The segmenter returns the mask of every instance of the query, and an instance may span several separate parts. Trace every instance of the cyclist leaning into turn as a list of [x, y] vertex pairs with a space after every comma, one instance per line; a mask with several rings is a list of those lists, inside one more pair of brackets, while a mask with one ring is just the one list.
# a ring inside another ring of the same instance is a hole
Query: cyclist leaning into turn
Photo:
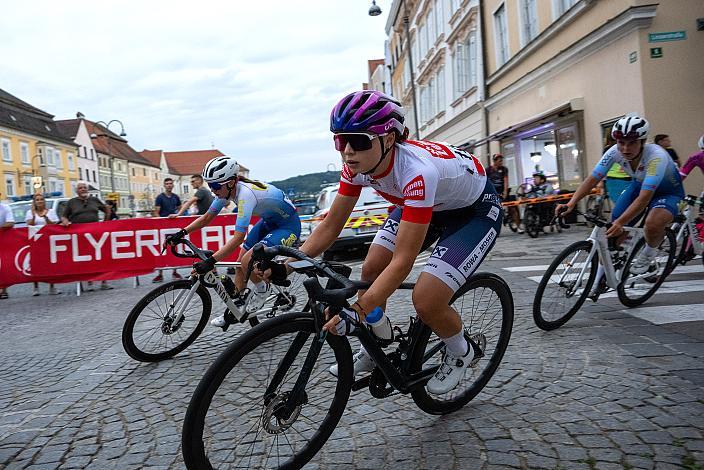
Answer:
[[[678, 169], [666, 151], [658, 145], [645, 143], [649, 128], [648, 120], [636, 115], [627, 115], [617, 120], [612, 129], [612, 136], [617, 143], [607, 150], [592, 172], [579, 187], [567, 204], [560, 204], [555, 208], [556, 214], [564, 215], [572, 211], [578, 202], [590, 192], [608, 172], [613, 163], [619, 163], [632, 180], [620, 196], [613, 209], [611, 226], [605, 234], [610, 237], [622, 236], [624, 226], [633, 224], [646, 208], [650, 208], [644, 227], [645, 247], [631, 265], [631, 272], [636, 275], [647, 272], [657, 253], [657, 248], [663, 240], [667, 226], [678, 213], [678, 204], [685, 195]], [[603, 274], [603, 269], [600, 265], [594, 286], [599, 286], [599, 281]], [[594, 294], [598, 295], [598, 289]]]
[[[336, 149], [340, 152], [343, 162], [339, 192], [327, 216], [303, 244], [301, 250], [311, 257], [318, 256], [333, 243], [345, 225], [364, 186], [370, 186], [396, 207], [374, 238], [362, 268], [362, 280], [373, 283], [346, 312], [350, 317], [362, 320], [377, 306], [384, 306], [388, 298], [408, 276], [419, 252], [439, 240], [416, 284], [412, 298], [417, 314], [444, 342], [443, 363], [426, 387], [430, 393], [444, 394], [456, 387], [474, 356], [465, 337], [461, 317], [448, 304], [454, 294], [474, 272], [494, 245], [502, 224], [502, 212], [499, 199], [480, 162], [470, 154], [440, 143], [405, 140], [408, 132], [404, 125], [404, 111], [395, 99], [377, 91], [358, 91], [345, 96], [332, 110], [330, 124]], [[372, 370], [375, 364], [363, 348], [354, 358], [354, 373]], [[334, 334], [343, 335], [350, 332], [353, 326], [335, 316], [323, 328]], [[279, 267], [272, 277], [281, 277], [283, 268]], [[337, 373], [334, 365], [330, 372]]]
[[[239, 293], [246, 287], [245, 272], [251, 258], [251, 249], [258, 241], [268, 246], [283, 245], [292, 246], [300, 236], [301, 224], [296, 208], [281, 190], [272, 185], [250, 180], [239, 175], [239, 165], [233, 157], [221, 156], [211, 160], [205, 165], [202, 175], [216, 197], [207, 212], [180, 231], [167, 237], [165, 244], [174, 245], [188, 234], [209, 224], [231, 200], [237, 202], [237, 217], [234, 237], [206, 260], [195, 263], [194, 270], [200, 274], [204, 274], [214, 269], [215, 263], [229, 256], [238, 246], [243, 245], [238, 258], [242, 265], [236, 270], [235, 285]], [[246, 300], [241, 298], [235, 303], [242, 305], [247, 304], [247, 311], [251, 313], [261, 308], [268, 294], [269, 285], [253, 272], [251, 279], [255, 283], [255, 288]], [[210, 321], [213, 326], [224, 327], [227, 322], [224, 314]], [[261, 218], [246, 235], [252, 214]]]

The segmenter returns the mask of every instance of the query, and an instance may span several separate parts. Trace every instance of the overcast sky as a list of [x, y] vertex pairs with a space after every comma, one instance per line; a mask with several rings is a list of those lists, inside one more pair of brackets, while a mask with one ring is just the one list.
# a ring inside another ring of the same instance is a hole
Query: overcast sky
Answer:
[[60, 119], [74, 118], [78, 110], [92, 121], [118, 119], [124, 123], [130, 145], [140, 152], [143, 148], [175, 151], [217, 148], [250, 168], [252, 177], [269, 181], [326, 169], [333, 162], [339, 171], [339, 154], [335, 152], [329, 130], [329, 113], [337, 100], [367, 81], [367, 59], [383, 58], [384, 28], [391, 0], [378, 2], [384, 12], [379, 18], [367, 15], [371, 0], [348, 0], [180, 2], [169, 1], [67, 2], [25, 0], [14, 2], [0, 14], [0, 88]]

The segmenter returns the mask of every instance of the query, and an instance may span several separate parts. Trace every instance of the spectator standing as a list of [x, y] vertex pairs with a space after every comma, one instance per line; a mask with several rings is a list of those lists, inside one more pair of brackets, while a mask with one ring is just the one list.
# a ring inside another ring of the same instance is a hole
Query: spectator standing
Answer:
[[[164, 192], [158, 195], [155, 201], [155, 206], [153, 212], [153, 217], [168, 217], [174, 214], [178, 214], [182, 204], [178, 195], [172, 192], [173, 191], [174, 183], [172, 178], [165, 178], [163, 182], [164, 188]], [[163, 270], [159, 269], [157, 275], [151, 282], [159, 282], [163, 281]], [[172, 280], [182, 279], [182, 276], [178, 274], [176, 269], [174, 268], [172, 272]]]
[[669, 135], [663, 134], [659, 134], [655, 136], [654, 141], [655, 144], [659, 145], [666, 150], [672, 159], [679, 168], [680, 166], [680, 161], [678, 155], [671, 145], [672, 145]]
[[[515, 196], [509, 197], [509, 185], [508, 181], [509, 175], [509, 171], [507, 167], [503, 166], [503, 156], [500, 154], [494, 154], [492, 157], [492, 164], [486, 169], [487, 176], [494, 186], [499, 197], [504, 201], [515, 200]], [[518, 229], [518, 233], [524, 233], [524, 230], [520, 228], [520, 215], [517, 206], [511, 206], [508, 211], [515, 225]]]
[[119, 218], [118, 214], [117, 213], [117, 206], [115, 201], [111, 200], [106, 200], [105, 204], [107, 205], [110, 210], [109, 216], [107, 215], [106, 214], [105, 220], [118, 220]]
[[[33, 195], [31, 207], [26, 211], [25, 220], [28, 226], [41, 226], [53, 224], [56, 224], [60, 221], [54, 209], [48, 209], [46, 206], [46, 202], [44, 197], [40, 192]], [[49, 283], [49, 295], [57, 295], [62, 293], [56, 289], [54, 283]], [[40, 295], [38, 282], [34, 282], [33, 292], [33, 296], [36, 296]]]
[[213, 196], [210, 190], [205, 185], [202, 176], [198, 174], [191, 175], [191, 184], [195, 190], [194, 195], [185, 203], [180, 208], [177, 213], [169, 215], [170, 218], [180, 216], [184, 213], [194, 204], [196, 204], [197, 210], [197, 215], [202, 215], [207, 212], [213, 200]]
[[[110, 207], [105, 205], [101, 200], [89, 194], [88, 189], [88, 184], [80, 180], [76, 186], [76, 190], [77, 196], [69, 200], [61, 218], [61, 224], [66, 227], [70, 226], [73, 223], [86, 223], [99, 222], [99, 211], [105, 212], [105, 220], [110, 220], [111, 214]], [[102, 281], [100, 289], [105, 290], [113, 289], [108, 285], [106, 281]], [[92, 282], [88, 280], [88, 286], [87, 290], [92, 290]]]
[[[15, 223], [14, 217], [12, 211], [8, 205], [0, 203], [0, 230], [5, 230], [9, 229], [13, 227]], [[8, 295], [5, 288], [0, 288], [0, 299], [7, 299]], [[0, 196], [2, 195], [0, 192]]]

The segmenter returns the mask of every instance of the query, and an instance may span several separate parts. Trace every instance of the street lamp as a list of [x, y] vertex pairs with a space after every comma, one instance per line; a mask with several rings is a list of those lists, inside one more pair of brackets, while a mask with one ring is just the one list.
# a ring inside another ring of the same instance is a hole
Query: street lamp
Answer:
[[[115, 193], [114, 174], [114, 158], [111, 151], [111, 139], [108, 133], [98, 134], [94, 133], [89, 136], [94, 139], [100, 136], [104, 136], [108, 138], [107, 144], [108, 146], [108, 155], [110, 159], [110, 168], [111, 188], [111, 192]], [[115, 123], [119, 124], [121, 128], [120, 137], [126, 137], [127, 134], [125, 132], [123, 123], [120, 120], [114, 119], [106, 123], [103, 121], [98, 121], [94, 123], [95, 126], [100, 125], [104, 127], [108, 132], [111, 124]]]
[[[413, 113], [416, 138], [419, 138], [419, 131], [418, 116], [416, 100], [415, 77], [412, 56], [409, 28], [409, 15], [406, 4], [402, 1], [403, 9], [403, 20], [407, 55], [409, 64], [412, 99]], [[368, 14], [371, 16], [379, 16], [382, 12], [381, 8], [377, 5], [375, 0], [372, 0], [372, 4], [369, 9]]]

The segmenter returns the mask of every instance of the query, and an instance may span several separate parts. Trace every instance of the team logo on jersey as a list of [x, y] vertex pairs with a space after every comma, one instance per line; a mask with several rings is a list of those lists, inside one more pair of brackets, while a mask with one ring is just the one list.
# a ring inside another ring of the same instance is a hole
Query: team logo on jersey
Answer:
[[653, 176], [657, 175], [657, 168], [661, 161], [661, 158], [658, 157], [653, 159], [648, 163], [647, 175], [649, 176]]
[[422, 175], [419, 175], [412, 180], [404, 187], [403, 192], [403, 198], [410, 200], [425, 200], [425, 185], [424, 180]]
[[396, 235], [398, 230], [399, 222], [396, 221], [390, 218], [387, 218], [382, 230], [386, 230], [390, 232], [395, 235]]
[[351, 182], [355, 176], [346, 164], [343, 164], [341, 172], [342, 179], [343, 178]]
[[449, 159], [455, 158], [451, 151], [445, 146], [441, 144], [435, 142], [427, 141], [415, 141], [407, 140], [406, 143], [419, 147], [425, 150], [431, 154], [431, 156], [440, 158]]
[[437, 245], [434, 249], [431, 255], [431, 257], [439, 258], [443, 258], [442, 257], [448, 249], [448, 248], [441, 246]]

